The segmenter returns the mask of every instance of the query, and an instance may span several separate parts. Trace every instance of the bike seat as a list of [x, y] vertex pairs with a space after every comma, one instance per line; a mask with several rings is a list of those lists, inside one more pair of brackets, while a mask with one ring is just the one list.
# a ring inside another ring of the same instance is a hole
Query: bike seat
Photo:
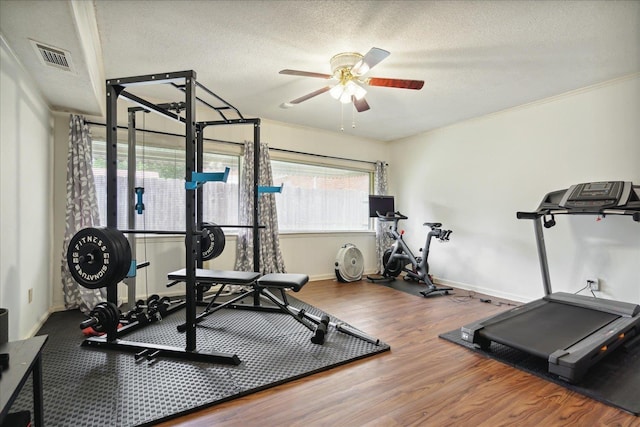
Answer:
[[427, 226], [428, 226], [432, 228], [438, 228], [442, 226], [442, 224], [441, 223], [433, 222], [427, 222], [422, 225]]

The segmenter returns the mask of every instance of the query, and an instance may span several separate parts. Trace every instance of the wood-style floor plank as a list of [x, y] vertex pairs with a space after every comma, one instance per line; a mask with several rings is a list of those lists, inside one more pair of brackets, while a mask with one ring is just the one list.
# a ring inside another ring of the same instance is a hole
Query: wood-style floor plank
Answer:
[[330, 280], [310, 282], [295, 296], [390, 344], [390, 351], [221, 404], [166, 422], [163, 426], [354, 426], [590, 426], [595, 425], [640, 426], [640, 418], [603, 404], [531, 375], [469, 351], [439, 338], [439, 334], [510, 308], [480, 302], [478, 296], [467, 298], [468, 291], [455, 291], [456, 296], [438, 296], [427, 299], [363, 281], [345, 284]]

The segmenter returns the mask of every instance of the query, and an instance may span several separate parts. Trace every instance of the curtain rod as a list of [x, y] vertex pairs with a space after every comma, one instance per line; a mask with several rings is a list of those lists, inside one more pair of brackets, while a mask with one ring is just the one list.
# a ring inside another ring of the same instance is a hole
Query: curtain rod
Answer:
[[[292, 154], [296, 154], [317, 157], [336, 160], [340, 160], [370, 164], [377, 164], [373, 161], [368, 161], [327, 155], [317, 154], [285, 149], [269, 147], [269, 151], [274, 151]], [[184, 139], [184, 135], [162, 131], [158, 131], [147, 129], [135, 129], [138, 131], [168, 136], [183, 137]], [[244, 143], [239, 142], [215, 139], [203, 137], [203, 140], [212, 142], [243, 146]], [[106, 124], [88, 121], [86, 123], [90, 125], [106, 126]], [[122, 126], [118, 126], [118, 129], [128, 129], [128, 127]]]

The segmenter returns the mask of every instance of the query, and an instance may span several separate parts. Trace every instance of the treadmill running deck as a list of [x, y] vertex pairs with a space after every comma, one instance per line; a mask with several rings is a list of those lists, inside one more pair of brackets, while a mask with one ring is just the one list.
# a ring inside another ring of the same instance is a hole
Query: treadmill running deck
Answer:
[[553, 302], [548, 302], [534, 309], [508, 319], [494, 323], [486, 324], [482, 330], [482, 335], [490, 340], [519, 349], [546, 359], [556, 350], [568, 348], [576, 343], [620, 317], [619, 315]]

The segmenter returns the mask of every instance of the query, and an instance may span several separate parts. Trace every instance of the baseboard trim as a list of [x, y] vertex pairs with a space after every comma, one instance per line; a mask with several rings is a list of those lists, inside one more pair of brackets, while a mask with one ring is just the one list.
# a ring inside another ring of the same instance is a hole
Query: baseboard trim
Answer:
[[453, 287], [458, 289], [481, 293], [484, 294], [495, 297], [522, 303], [530, 302], [531, 301], [519, 295], [514, 294], [505, 292], [501, 292], [494, 289], [484, 287], [440, 278], [436, 277], [432, 277], [433, 283]]

